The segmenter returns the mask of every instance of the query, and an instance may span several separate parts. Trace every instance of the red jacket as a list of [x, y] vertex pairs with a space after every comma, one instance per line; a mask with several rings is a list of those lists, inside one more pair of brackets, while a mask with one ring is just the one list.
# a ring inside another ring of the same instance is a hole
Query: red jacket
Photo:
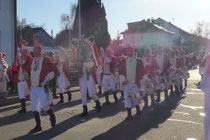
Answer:
[[[140, 82], [143, 77], [145, 73], [145, 71], [142, 59], [138, 58], [135, 59], [137, 59], [136, 70], [135, 69], [136, 73], [136, 84], [139, 88], [140, 86]], [[126, 68], [126, 62], [127, 58], [126, 58], [122, 60], [121, 60], [119, 64], [119, 75], [124, 75], [127, 79]]]
[[[45, 79], [45, 78], [50, 72], [54, 72], [54, 76], [59, 76], [59, 72], [55, 64], [53, 64], [53, 63], [50, 59], [50, 58], [43, 56], [42, 55], [43, 59], [42, 67], [41, 69], [40, 76], [39, 81], [40, 79], [39, 83], [41, 86], [41, 84]], [[26, 72], [28, 72], [30, 76], [32, 64], [33, 61], [31, 61], [31, 62], [28, 66], [26, 70]]]

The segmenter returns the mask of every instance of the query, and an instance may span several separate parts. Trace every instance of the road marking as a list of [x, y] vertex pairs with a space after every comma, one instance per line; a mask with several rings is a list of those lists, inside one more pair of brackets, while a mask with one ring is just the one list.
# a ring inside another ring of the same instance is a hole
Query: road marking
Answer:
[[199, 115], [205, 117], [205, 113], [199, 113]]
[[196, 140], [198, 139], [192, 138], [188, 138], [185, 140]]
[[185, 93], [188, 95], [204, 95], [204, 93], [202, 92], [200, 93], [190, 92]]
[[184, 122], [194, 124], [202, 125], [204, 124], [196, 122], [184, 120], [174, 119], [166, 119], [170, 121], [180, 122]]
[[189, 113], [183, 112], [174, 111], [174, 113], [176, 113], [184, 115], [191, 115]]
[[182, 107], [189, 108], [193, 110], [202, 109], [205, 107], [201, 106], [192, 106], [181, 104], [179, 105]]
[[197, 91], [201, 91], [201, 89], [191, 89], [189, 90]]

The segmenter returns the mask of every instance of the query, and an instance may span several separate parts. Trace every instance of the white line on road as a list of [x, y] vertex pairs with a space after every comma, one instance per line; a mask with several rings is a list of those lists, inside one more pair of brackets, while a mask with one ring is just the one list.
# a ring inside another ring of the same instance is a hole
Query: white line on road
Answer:
[[196, 140], [198, 139], [192, 138], [188, 138], [185, 140]]
[[185, 93], [188, 95], [204, 95], [204, 93], [202, 92], [200, 93], [190, 92]]
[[201, 91], [201, 89], [191, 89], [189, 90], [197, 91]]
[[179, 122], [184, 122], [194, 124], [204, 125], [201, 123], [190, 121], [185, 120], [173, 119], [168, 119], [166, 120]]
[[192, 106], [181, 104], [179, 105], [182, 107], [189, 108], [193, 110], [202, 109], [205, 107], [201, 106]]
[[174, 113], [176, 113], [184, 115], [191, 115], [189, 113], [183, 112], [174, 111]]
[[199, 113], [199, 115], [205, 117], [205, 113]]

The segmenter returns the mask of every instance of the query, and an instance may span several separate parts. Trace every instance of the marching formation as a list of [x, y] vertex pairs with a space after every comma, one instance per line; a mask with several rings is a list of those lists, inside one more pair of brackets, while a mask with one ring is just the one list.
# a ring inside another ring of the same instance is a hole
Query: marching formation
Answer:
[[[199, 72], [203, 78], [205, 63], [208, 56], [205, 51], [201, 51], [199, 55], [193, 54], [186, 55], [183, 50], [171, 50], [170, 53], [165, 53], [162, 47], [158, 46], [154, 49], [144, 49], [143, 57], [138, 57], [135, 49], [128, 44], [124, 46], [124, 48], [120, 56], [115, 56], [113, 51], [108, 46], [105, 51], [102, 47], [99, 54], [96, 44], [92, 42], [87, 38], [82, 38], [82, 41], [76, 41], [76, 45], [72, 49], [72, 57], [77, 71], [82, 103], [83, 111], [80, 115], [82, 117], [88, 116], [88, 96], [95, 101], [97, 114], [102, 111], [102, 104], [97, 95], [103, 93], [105, 98], [103, 105], [110, 105], [109, 95], [112, 95], [116, 104], [122, 100], [119, 100], [117, 94], [119, 90], [121, 93], [121, 99], [124, 99], [124, 106], [127, 111], [127, 116], [124, 120], [131, 120], [132, 116], [131, 109], [135, 106], [137, 115], [141, 115], [140, 102], [144, 102], [143, 109], [147, 109], [150, 105], [152, 106], [156, 103], [161, 101], [161, 93], [164, 93], [164, 100], [168, 102], [169, 97], [179, 96], [185, 93], [185, 90], [187, 86], [187, 80], [190, 76], [188, 70], [195, 67], [200, 66]], [[64, 48], [60, 47], [60, 54], [52, 54], [51, 58], [44, 56], [42, 50], [42, 46], [39, 42], [35, 41], [32, 56], [23, 41], [21, 46], [21, 52], [17, 54], [14, 64], [10, 67], [4, 60], [5, 54], [0, 51], [0, 97], [2, 98], [6, 96], [7, 92], [7, 83], [11, 80], [16, 84], [21, 105], [21, 109], [17, 113], [23, 113], [27, 112], [25, 103], [27, 97], [30, 97], [31, 105], [36, 125], [29, 133], [35, 133], [42, 130], [39, 112], [42, 110], [46, 111], [49, 115], [52, 128], [56, 123], [56, 117], [53, 111], [53, 99], [58, 98], [56, 94], [56, 83], [58, 83], [58, 92], [60, 100], [58, 104], [64, 103], [64, 93], [68, 94], [68, 100], [70, 103], [72, 96], [70, 89], [70, 80], [71, 70], [70, 72], [71, 57], [66, 52]], [[151, 100], [151, 104], [149, 104], [149, 100]]]

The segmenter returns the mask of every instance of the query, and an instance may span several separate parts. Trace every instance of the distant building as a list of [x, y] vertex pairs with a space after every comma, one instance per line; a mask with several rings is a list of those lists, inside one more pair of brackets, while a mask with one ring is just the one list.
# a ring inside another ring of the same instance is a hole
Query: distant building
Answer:
[[39, 28], [32, 28], [33, 31], [35, 36], [35, 39], [40, 42], [43, 46], [44, 47], [50, 47], [55, 48], [56, 47], [55, 40], [41, 27], [37, 27]]
[[[36, 28], [32, 28], [34, 35], [34, 39], [38, 41], [38, 42], [42, 44], [42, 50], [44, 53], [47, 52], [53, 52], [57, 53], [59, 52], [59, 48], [56, 47], [55, 41], [42, 27], [38, 27]], [[33, 47], [31, 46], [26, 46], [28, 47], [30, 52], [33, 52]], [[20, 48], [17, 48], [18, 53], [20, 50]]]
[[124, 45], [129, 44], [137, 49], [143, 48], [146, 47], [160, 46], [167, 47], [172, 47], [173, 45], [173, 40], [175, 33], [155, 24], [153, 24], [149, 21], [141, 20], [143, 21], [137, 22], [133, 22], [126, 24], [128, 25], [128, 29], [120, 34], [124, 35], [123, 36], [123, 43]]
[[16, 0], [0, 0], [0, 51], [1, 51], [5, 52], [7, 56], [6, 55], [5, 60], [8, 64], [12, 64], [14, 62], [15, 58], [15, 40], [16, 22]]
[[150, 21], [154, 24], [156, 24], [170, 31], [175, 33], [174, 37], [173, 35], [174, 43], [179, 43], [181, 45], [185, 45], [190, 43], [188, 42], [190, 42], [194, 39], [195, 39], [196, 36], [187, 32], [180, 28], [174, 25], [170, 22], [168, 22], [164, 20], [161, 18], [157, 18], [156, 20], [152, 20]]

